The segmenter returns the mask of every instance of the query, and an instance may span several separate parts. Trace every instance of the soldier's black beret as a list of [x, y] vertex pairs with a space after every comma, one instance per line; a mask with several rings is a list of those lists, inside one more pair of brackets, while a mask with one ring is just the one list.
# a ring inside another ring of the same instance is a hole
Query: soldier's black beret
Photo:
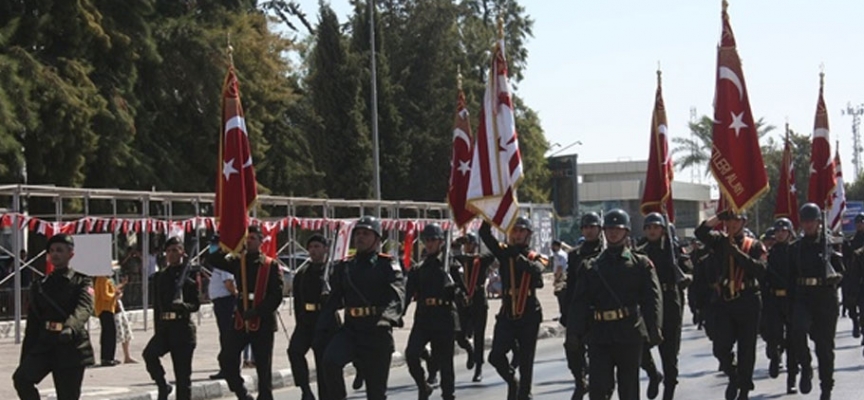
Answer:
[[46, 246], [46, 250], [49, 249], [52, 244], [57, 243], [63, 243], [69, 245], [70, 247], [74, 247], [74, 240], [72, 236], [67, 234], [57, 234], [48, 239]]

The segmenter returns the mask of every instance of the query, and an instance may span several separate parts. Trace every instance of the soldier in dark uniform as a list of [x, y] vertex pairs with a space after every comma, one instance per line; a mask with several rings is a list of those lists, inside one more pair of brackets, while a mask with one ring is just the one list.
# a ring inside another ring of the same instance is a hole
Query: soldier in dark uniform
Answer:
[[[328, 398], [327, 391], [328, 387], [321, 383], [323, 379], [323, 352], [331, 336], [341, 324], [338, 314], [334, 313], [325, 315], [319, 313], [331, 289], [324, 283], [328, 281], [327, 270], [327, 262], [328, 242], [321, 234], [314, 234], [306, 241], [306, 248], [310, 258], [298, 268], [293, 279], [293, 292], [295, 324], [295, 328], [290, 340], [288, 351], [295, 386], [301, 388], [302, 394], [302, 400], [314, 400], [309, 381], [309, 370], [305, 354], [312, 349], [316, 366], [316, 373], [318, 384], [318, 396], [322, 399]], [[315, 330], [317, 322], [321, 317], [329, 320], [328, 325], [334, 328], [323, 337], [317, 339]], [[345, 387], [343, 381], [340, 387]]]
[[864, 291], [861, 290], [861, 284], [862, 276], [861, 271], [857, 268], [856, 255], [856, 251], [864, 247], [864, 213], [860, 213], [855, 216], [854, 220], [856, 229], [855, 235], [849, 240], [844, 242], [843, 248], [844, 264], [847, 270], [841, 283], [843, 307], [845, 308], [853, 324], [852, 334], [854, 338], [861, 338], [861, 321], [864, 317], [861, 311], [864, 306]]
[[782, 354], [786, 349], [787, 381], [787, 394], [797, 393], [796, 382], [796, 376], [798, 372], [798, 365], [792, 345], [791, 337], [792, 325], [792, 308], [790, 292], [790, 259], [789, 246], [794, 238], [794, 228], [792, 222], [787, 218], [778, 218], [774, 224], [774, 233], [775, 243], [769, 251], [766, 275], [762, 281], [763, 287], [762, 336], [766, 343], [766, 353], [769, 360], [769, 377], [774, 378], [779, 376]]
[[[767, 255], [761, 242], [744, 234], [744, 226], [748, 218], [744, 212], [735, 213], [724, 211], [701, 223], [695, 232], [695, 236], [713, 251], [716, 262], [708, 264], [714, 269], [706, 271], [708, 280], [717, 294], [716, 301], [712, 307], [713, 353], [720, 362], [721, 369], [729, 378], [725, 394], [727, 400], [743, 400], [749, 398], [749, 392], [754, 388], [753, 375], [761, 302], [758, 280], [764, 278]], [[722, 220], [725, 224], [726, 233], [713, 230]], [[732, 350], [737, 342], [738, 363], [736, 367]]]
[[[799, 388], [802, 394], [808, 394], [812, 389], [812, 378], [813, 374], [810, 351], [807, 339], [813, 340], [818, 363], [822, 400], [830, 399], [833, 387], [834, 357], [836, 326], [839, 313], [837, 286], [840, 282], [843, 267], [841, 258], [830, 246], [822, 228], [822, 212], [816, 204], [808, 203], [801, 207], [799, 214], [803, 236], [790, 246], [790, 281], [794, 282], [792, 314], [793, 318], [792, 331], [793, 346], [801, 366], [801, 373]], [[826, 264], [825, 254], [827, 248], [829, 252], [830, 264]]]
[[681, 334], [683, 319], [683, 294], [679, 285], [677, 272], [680, 248], [675, 245], [674, 238], [668, 238], [665, 217], [656, 211], [646, 215], [643, 225], [643, 230], [645, 241], [636, 246], [635, 251], [649, 257], [655, 267], [657, 276], [662, 290], [663, 304], [662, 334], [663, 340], [658, 347], [662, 363], [663, 373], [658, 372], [653, 360], [649, 346], [643, 347], [642, 366], [649, 375], [649, 382], [647, 397], [653, 400], [658, 394], [660, 381], [664, 381], [664, 400], [673, 400], [678, 376], [678, 355], [680, 350]]
[[58, 400], [72, 400], [80, 397], [85, 367], [92, 366], [95, 362], [86, 324], [94, 310], [93, 299], [93, 290], [90, 278], [69, 268], [69, 261], [74, 255], [74, 242], [71, 236], [64, 234], [51, 236], [47, 244], [47, 257], [54, 266], [53, 272], [46, 277], [32, 281], [30, 288], [30, 301], [27, 313], [27, 322], [21, 350], [20, 363], [12, 378], [19, 398], [25, 400], [40, 400], [40, 395], [36, 386], [47, 374], [52, 373]]
[[197, 280], [197, 271], [193, 271], [185, 259], [184, 243], [176, 237], [170, 237], [165, 244], [165, 258], [167, 267], [151, 276], [150, 294], [153, 301], [155, 327], [153, 336], [144, 349], [142, 356], [146, 364], [147, 371], [158, 387], [158, 400], [167, 400], [172, 389], [165, 379], [165, 372], [159, 358], [170, 352], [177, 387], [176, 400], [187, 400], [191, 398], [192, 357], [196, 344], [196, 328], [189, 315], [199, 310], [200, 304]]
[[763, 244], [767, 251], [771, 252], [770, 251], [773, 246], [776, 242], [776, 229], [772, 226], [767, 229], [760, 238], [760, 240]]
[[[542, 317], [542, 308], [535, 291], [543, 286], [542, 273], [545, 269], [545, 260], [529, 249], [530, 240], [533, 228], [528, 218], [519, 216], [508, 233], [508, 244], [501, 243], [492, 235], [490, 223], [484, 221], [478, 235], [495, 258], [499, 261], [502, 286], [502, 294], [501, 307], [496, 318], [492, 345], [489, 356], [489, 362], [508, 385], [508, 400], [525, 400], [531, 398], [534, 358], [539, 327]], [[505, 355], [515, 347], [519, 347], [513, 356], [519, 358], [519, 377], [515, 377], [515, 371]]]
[[568, 321], [581, 337], [586, 338], [590, 363], [590, 399], [608, 399], [618, 383], [618, 395], [620, 399], [639, 399], [639, 368], [643, 345], [656, 345], [662, 341], [662, 296], [658, 279], [651, 261], [645, 256], [631, 251], [627, 246], [630, 228], [629, 214], [619, 209], [614, 209], [604, 215], [604, 234], [609, 246], [596, 257], [583, 263], [584, 270], [576, 283], [572, 313], [573, 319]]
[[245, 273], [240, 258], [229, 256], [221, 252], [215, 252], [210, 255], [210, 264], [233, 274], [239, 290], [233, 329], [228, 333], [227, 346], [219, 355], [220, 370], [224, 372], [230, 390], [242, 400], [251, 398], [243, 384], [243, 379], [240, 375], [240, 357], [243, 350], [247, 345], [251, 345], [258, 379], [258, 400], [272, 400], [272, 353], [274, 341], [274, 332], [278, 329], [275, 314], [282, 301], [283, 278], [279, 265], [272, 259], [260, 253], [262, 238], [261, 229], [257, 226], [250, 226], [246, 237], [245, 262]]
[[[345, 399], [346, 395], [342, 377], [344, 365], [352, 361], [362, 373], [366, 386], [367, 399], [372, 400], [386, 399], [387, 384], [394, 345], [392, 327], [401, 325], [405, 296], [402, 268], [398, 260], [387, 254], [379, 252], [382, 235], [380, 219], [366, 215], [357, 221], [352, 232], [353, 244], [356, 250], [356, 254], [337, 265], [331, 277], [331, 294], [322, 310], [322, 314], [333, 314], [340, 308], [345, 307], [345, 321], [327, 346], [323, 356], [324, 382], [328, 387], [328, 399]], [[315, 329], [322, 334], [332, 328], [332, 322], [320, 318]]]
[[466, 300], [464, 308], [465, 318], [460, 320], [461, 335], [467, 339], [473, 339], [472, 352], [468, 353], [468, 368], [475, 368], [472, 382], [482, 382], [482, 367], [484, 360], [485, 331], [489, 308], [486, 296], [485, 283], [490, 266], [494, 261], [494, 257], [490, 254], [479, 255], [479, 240], [475, 233], [467, 233], [464, 238], [462, 255], [457, 256], [457, 260], [461, 267], [460, 281], [464, 287]]
[[427, 256], [420, 265], [409, 272], [406, 285], [406, 310], [411, 301], [415, 300], [417, 305], [410, 334], [405, 352], [406, 365], [419, 390], [418, 400], [427, 400], [433, 389], [426, 381], [421, 363], [421, 354], [430, 342], [432, 361], [440, 372], [442, 398], [446, 400], [454, 399], [455, 379], [453, 362], [454, 350], [454, 334], [459, 329], [458, 320], [454, 303], [457, 287], [450, 274], [445, 268], [441, 253], [445, 244], [444, 230], [437, 224], [432, 223], [425, 226], [421, 234]]
[[568, 254], [568, 265], [565, 283], [565, 298], [561, 324], [567, 328], [564, 345], [568, 366], [575, 379], [575, 387], [572, 400], [582, 399], [588, 393], [586, 347], [585, 338], [577, 335], [578, 327], [568, 321], [574, 321], [572, 303], [577, 282], [581, 277], [582, 269], [584, 262], [597, 256], [602, 251], [601, 235], [601, 220], [598, 214], [590, 212], [583, 215], [580, 220], [580, 228], [584, 241], [572, 249]]

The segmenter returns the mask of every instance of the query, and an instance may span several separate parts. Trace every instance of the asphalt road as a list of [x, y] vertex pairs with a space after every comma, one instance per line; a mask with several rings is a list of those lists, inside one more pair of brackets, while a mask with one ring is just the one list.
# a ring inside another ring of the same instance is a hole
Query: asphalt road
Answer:
[[[726, 380], [717, 370], [717, 361], [712, 357], [710, 344], [703, 332], [688, 324], [684, 327], [679, 368], [681, 372], [676, 398], [705, 400], [722, 399]], [[860, 341], [851, 337], [851, 321], [847, 318], [840, 318], [838, 325], [836, 347], [834, 399], [864, 399], [864, 362]], [[569, 399], [572, 392], [572, 378], [567, 368], [560, 337], [539, 341], [535, 362], [533, 395], [536, 400]], [[489, 365], [485, 365], [483, 383], [471, 383], [472, 372], [464, 369], [465, 357], [461, 355], [455, 358], [456, 374], [456, 397], [460, 399], [479, 400], [498, 400], [506, 397], [506, 386]], [[751, 394], [751, 399], [819, 399], [818, 372], [813, 382], [814, 390], [808, 395], [785, 395], [785, 371], [776, 379], [770, 379], [767, 369], [768, 361], [764, 354], [764, 343], [760, 339], [757, 351], [756, 370], [754, 374], [756, 389]], [[395, 400], [417, 399], [417, 390], [405, 366], [399, 366], [390, 371], [388, 398]], [[281, 400], [300, 398], [299, 390], [293, 387], [275, 392], [275, 398]], [[363, 391], [352, 391], [349, 386], [349, 399], [366, 399]], [[647, 387], [647, 379], [643, 373], [641, 378], [642, 396], [646, 399], [644, 391]], [[440, 392], [436, 389], [431, 398], [440, 398]], [[654, 357], [659, 366], [659, 356], [654, 349]], [[345, 383], [350, 386], [352, 378], [348, 377]], [[814, 371], [816, 368], [816, 361], [814, 356]]]

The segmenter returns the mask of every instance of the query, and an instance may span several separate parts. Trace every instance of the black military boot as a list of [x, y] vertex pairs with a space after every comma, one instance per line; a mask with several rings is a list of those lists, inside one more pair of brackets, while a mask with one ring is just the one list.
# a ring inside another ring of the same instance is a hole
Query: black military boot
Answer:
[[508, 391], [507, 400], [518, 400], [519, 384], [518, 379], [514, 377], [516, 376], [512, 376], [506, 380], [508, 387]]
[[363, 378], [359, 370], [356, 374], [352, 384], [352, 388], [355, 390], [360, 390], [363, 386]]
[[655, 370], [654, 372], [650, 374], [649, 378], [649, 382], [647, 390], [647, 395], [648, 399], [654, 399], [658, 396], [659, 392], [659, 385], [663, 380], [663, 376], [660, 372]]
[[674, 398], [675, 391], [676, 385], [664, 385], [664, 387], [663, 400], [673, 400]]
[[475, 367], [475, 363], [473, 351], [470, 348], [467, 352], [466, 369], [470, 370], [474, 368]]
[[483, 379], [482, 369], [482, 365], [477, 363], [474, 375], [472, 379], [473, 382], [481, 382]]
[[787, 378], [787, 386], [786, 384], [787, 390], [786, 394], [797, 394], [798, 390], [796, 386], [796, 375], [794, 374], [789, 374]]
[[572, 395], [571, 400], [579, 400], [583, 399], [586, 394], [588, 394], [588, 386], [585, 378], [576, 380], [576, 386]]
[[831, 390], [823, 390], [820, 395], [820, 400], [830, 400], [831, 398]]
[[769, 364], [769, 375], [773, 380], [773, 378], [777, 378], [779, 376], [780, 364], [779, 355], [775, 355], [770, 359]]
[[809, 394], [812, 389], [812, 382], [813, 372], [812, 367], [808, 367], [802, 368], [800, 380], [799, 384], [800, 392], [803, 394]]
[[419, 389], [418, 394], [418, 400], [428, 400], [433, 392], [433, 388], [427, 383], [427, 384]]
[[158, 392], [157, 399], [160, 400], [168, 400], [168, 397], [173, 390], [173, 387], [163, 380], [163, 381], [157, 384], [158, 388]]
[[735, 378], [730, 376], [725, 392], [725, 400], [736, 400], [738, 397], [738, 386]]
[[852, 332], [852, 336], [855, 338], [859, 338], [861, 337], [860, 324], [860, 320], [859, 322], [857, 318], [852, 318], [853, 327]]
[[301, 391], [302, 391], [301, 400], [316, 400], [316, 399], [309, 386], [307, 385], [303, 387], [302, 386]]

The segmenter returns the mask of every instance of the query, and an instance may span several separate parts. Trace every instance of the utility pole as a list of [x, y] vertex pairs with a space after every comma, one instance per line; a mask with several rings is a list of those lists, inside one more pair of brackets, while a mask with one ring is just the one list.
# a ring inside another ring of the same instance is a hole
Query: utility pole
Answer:
[[860, 104], [853, 107], [851, 103], [847, 103], [847, 108], [841, 111], [843, 115], [848, 115], [852, 116], [852, 130], [853, 158], [852, 162], [854, 167], [854, 177], [856, 182], [862, 171], [862, 162], [861, 155], [863, 148], [862, 149], [860, 128], [861, 116], [864, 112], [864, 104]]
[[378, 129], [377, 80], [376, 53], [375, 26], [375, 0], [369, 0], [370, 41], [371, 55], [370, 65], [371, 77], [371, 114], [373, 150], [373, 180], [375, 200], [381, 200], [380, 165]]

